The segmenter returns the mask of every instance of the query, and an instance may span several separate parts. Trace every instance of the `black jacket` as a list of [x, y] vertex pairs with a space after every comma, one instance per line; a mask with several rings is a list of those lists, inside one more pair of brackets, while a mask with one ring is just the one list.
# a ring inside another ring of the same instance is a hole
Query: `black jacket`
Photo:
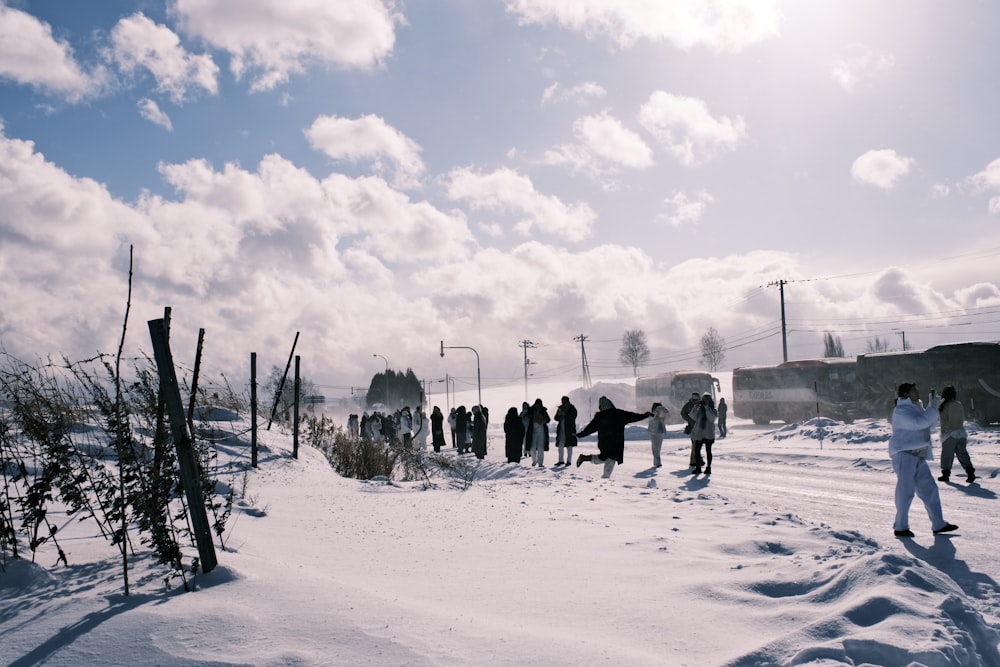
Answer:
[[598, 411], [587, 426], [576, 435], [580, 437], [584, 437], [597, 431], [598, 437], [599, 458], [603, 461], [612, 458], [620, 464], [623, 462], [624, 444], [624, 429], [626, 425], [649, 417], [650, 413], [637, 413], [614, 408]]

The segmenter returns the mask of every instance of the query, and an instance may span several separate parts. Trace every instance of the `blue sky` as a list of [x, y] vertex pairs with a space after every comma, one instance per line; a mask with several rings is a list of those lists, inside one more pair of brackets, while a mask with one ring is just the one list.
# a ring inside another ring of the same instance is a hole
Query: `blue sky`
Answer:
[[825, 330], [840, 336], [848, 354], [861, 353], [875, 336], [920, 348], [943, 342], [999, 338], [1000, 86], [995, 71], [1000, 6], [989, 2], [869, 2], [530, 0], [225, 2], [221, 0], [77, 3], [0, 0], [0, 346], [23, 360], [62, 354], [75, 358], [116, 350], [127, 292], [128, 247], [136, 254], [129, 353], [150, 349], [144, 323], [173, 307], [175, 340], [193, 350], [198, 328], [206, 328], [206, 354], [230, 376], [244, 377], [251, 350], [265, 366], [282, 365], [296, 330], [305, 373], [334, 396], [348, 386], [365, 386], [384, 363], [434, 379], [448, 374], [475, 383], [474, 357], [457, 350], [439, 358], [439, 341], [479, 351], [485, 384], [523, 379], [523, 340], [533, 340], [530, 371], [537, 379], [579, 375], [582, 333], [593, 378], [629, 374], [617, 359], [622, 333], [639, 327], [648, 334], [653, 357], [642, 373], [698, 366], [698, 340], [712, 326], [729, 342], [726, 367], [782, 360], [777, 280], [784, 280], [790, 358], [819, 356]]

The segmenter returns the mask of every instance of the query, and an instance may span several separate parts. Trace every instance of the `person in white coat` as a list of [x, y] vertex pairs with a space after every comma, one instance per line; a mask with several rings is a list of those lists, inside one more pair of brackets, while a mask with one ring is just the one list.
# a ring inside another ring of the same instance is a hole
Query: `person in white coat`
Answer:
[[[691, 434], [691, 439], [694, 444], [696, 461], [702, 461], [702, 445], [705, 449], [705, 464], [704, 475], [711, 475], [713, 458], [712, 447], [716, 438], [716, 424], [718, 413], [711, 394], [705, 393], [690, 412], [690, 417], [694, 419], [694, 424]], [[702, 473], [701, 465], [697, 465], [693, 472], [694, 476]]]
[[428, 420], [421, 406], [417, 406], [412, 415], [412, 425], [413, 433], [412, 437], [415, 448], [422, 455], [427, 452], [427, 438], [429, 431], [429, 425]]
[[653, 415], [649, 420], [648, 429], [650, 437], [653, 462], [654, 467], [661, 467], [661, 452], [663, 439], [666, 432], [666, 422], [670, 413], [659, 401], [652, 404], [651, 411]]
[[888, 449], [894, 471], [897, 477], [895, 492], [896, 514], [894, 524], [894, 535], [898, 537], [913, 537], [914, 533], [910, 530], [908, 517], [914, 494], [921, 499], [929, 516], [933, 534], [956, 531], [959, 527], [944, 520], [938, 487], [927, 461], [933, 457], [930, 429], [939, 423], [939, 412], [934, 405], [936, 398], [932, 388], [929, 397], [930, 406], [925, 408], [920, 401], [917, 387], [909, 382], [898, 386], [896, 404], [892, 414], [892, 435], [889, 440]]

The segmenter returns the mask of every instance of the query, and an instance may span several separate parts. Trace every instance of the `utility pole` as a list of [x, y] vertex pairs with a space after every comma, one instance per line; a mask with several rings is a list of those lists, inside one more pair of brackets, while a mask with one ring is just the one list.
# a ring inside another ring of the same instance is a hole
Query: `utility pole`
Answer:
[[538, 346], [531, 341], [527, 339], [520, 341], [519, 345], [524, 348], [524, 375], [525, 397], [526, 402], [528, 399], [528, 369], [530, 362], [527, 355], [527, 349], [531, 348], [533, 349]]
[[768, 287], [778, 285], [780, 294], [781, 320], [782, 345], [783, 349], [783, 361], [788, 362], [787, 341], [787, 335], [785, 309], [784, 290], [784, 286], [788, 281], [781, 279], [777, 280], [779, 281], [768, 283]]
[[587, 336], [581, 334], [573, 338], [574, 341], [579, 341], [581, 346], [582, 374], [582, 380], [585, 387], [589, 389], [592, 385], [585, 350], [584, 344], [587, 339]]

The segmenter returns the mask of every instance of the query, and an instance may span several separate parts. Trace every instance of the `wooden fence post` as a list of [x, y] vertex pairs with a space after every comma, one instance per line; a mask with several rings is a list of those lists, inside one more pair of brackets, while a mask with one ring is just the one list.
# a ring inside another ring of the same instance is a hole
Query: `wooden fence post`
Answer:
[[257, 416], [257, 380], [256, 376], [257, 356], [256, 352], [252, 352], [250, 361], [251, 371], [251, 464], [254, 469], [258, 467]]
[[270, 430], [271, 425], [276, 415], [279, 400], [283, 390], [284, 384], [288, 374], [293, 358], [294, 352], [300, 333], [301, 332], [296, 332], [289, 358], [284, 372], [277, 388], [269, 421], [266, 430]]
[[300, 356], [295, 356], [295, 363], [294, 378], [293, 417], [294, 421], [293, 430], [293, 458], [298, 459], [299, 439], [299, 413], [300, 391]]
[[192, 379], [191, 392], [187, 416], [189, 431], [193, 436], [195, 432], [193, 420], [200, 370], [205, 332], [205, 328], [200, 328], [199, 333]]
[[218, 564], [198, 474], [198, 466], [192, 442], [187, 430], [187, 423], [168, 340], [165, 320], [148, 320], [148, 325], [166, 405], [172, 435], [176, 448], [181, 480], [187, 500], [200, 558], [200, 565], [203, 573], [209, 572]]

